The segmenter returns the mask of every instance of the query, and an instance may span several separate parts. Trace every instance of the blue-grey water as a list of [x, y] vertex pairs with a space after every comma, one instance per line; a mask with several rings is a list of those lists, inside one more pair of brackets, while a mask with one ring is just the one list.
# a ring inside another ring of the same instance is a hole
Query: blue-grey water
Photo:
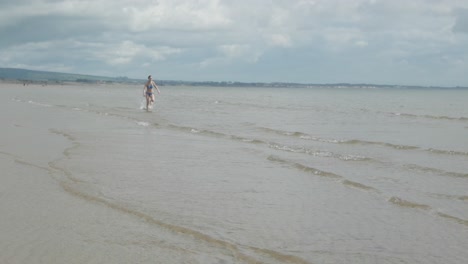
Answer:
[[0, 262], [5, 263], [466, 263], [468, 256], [468, 90], [459, 89], [305, 88], [205, 87], [185, 87], [163, 86], [151, 112], [143, 109], [142, 86], [116, 85], [59, 85], [45, 86], [2, 83], [0, 87], [1, 112], [0, 155], [2, 170], [0, 181]]

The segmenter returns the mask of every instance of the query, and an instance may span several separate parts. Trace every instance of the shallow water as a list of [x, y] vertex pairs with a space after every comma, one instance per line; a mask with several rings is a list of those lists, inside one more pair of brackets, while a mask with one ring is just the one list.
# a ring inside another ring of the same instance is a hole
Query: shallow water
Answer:
[[[2, 122], [0, 157], [5, 173], [1, 180], [2, 213], [8, 212], [8, 221], [0, 225], [5, 235], [0, 238], [0, 259], [15, 263], [32, 260], [42, 263], [60, 263], [71, 258], [77, 263], [256, 263], [462, 263], [467, 259], [468, 230], [468, 123], [467, 90], [428, 89], [248, 88], [186, 87], [163, 87], [151, 113], [142, 109], [141, 87], [120, 85], [23, 87], [15, 84], [1, 84]], [[22, 196], [12, 190], [20, 190], [28, 195]]]

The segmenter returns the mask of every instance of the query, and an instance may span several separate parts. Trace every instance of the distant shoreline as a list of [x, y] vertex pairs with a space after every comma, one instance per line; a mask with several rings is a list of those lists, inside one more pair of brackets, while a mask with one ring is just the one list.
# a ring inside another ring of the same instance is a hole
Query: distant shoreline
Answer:
[[[463, 89], [468, 89], [468, 87], [450, 87], [428, 86], [414, 86], [392, 85], [353, 84], [311, 84], [289, 83], [255, 83], [233, 82], [200, 82], [178, 81], [156, 80], [157, 84], [160, 86], [178, 86], [201, 87], [212, 87], [255, 88], [316, 88], [351, 89], [442, 89], [446, 90]], [[143, 85], [145, 80], [128, 82], [106, 81], [52, 81], [32, 80], [10, 79], [0, 78], [0, 84], [16, 84], [24, 86], [34, 85], [35, 86], [89, 86], [112, 85]]]
[[[65, 73], [38, 71], [22, 69], [6, 68], [0, 68], [0, 83], [21, 83], [26, 85], [30, 84], [47, 86], [48, 85], [100, 85], [104, 84], [137, 85], [142, 85], [147, 80], [143, 79], [131, 79], [127, 77], [110, 77]], [[468, 87], [458, 86], [451, 87], [437, 86], [401, 85], [394, 85], [359, 83], [334, 83], [326, 84], [304, 83], [282, 82], [249, 82], [227, 81], [193, 81], [171, 80], [156, 80], [157, 84], [163, 86], [182, 86], [205, 87], [247, 87], [288, 88], [339, 88], [384, 89], [388, 88], [393, 89], [468, 89]]]

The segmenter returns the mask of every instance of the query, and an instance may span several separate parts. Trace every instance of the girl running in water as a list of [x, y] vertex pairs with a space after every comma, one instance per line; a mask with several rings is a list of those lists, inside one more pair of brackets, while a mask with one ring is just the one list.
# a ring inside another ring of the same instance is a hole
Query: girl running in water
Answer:
[[159, 90], [157, 85], [156, 84], [152, 79], [152, 76], [150, 75], [148, 76], [148, 80], [145, 84], [143, 92], [143, 96], [146, 97], [146, 110], [149, 110], [149, 106], [150, 106], [153, 104], [154, 100], [154, 96], [153, 89], [155, 88], [158, 93], [159, 94], [160, 94], [160, 90]]

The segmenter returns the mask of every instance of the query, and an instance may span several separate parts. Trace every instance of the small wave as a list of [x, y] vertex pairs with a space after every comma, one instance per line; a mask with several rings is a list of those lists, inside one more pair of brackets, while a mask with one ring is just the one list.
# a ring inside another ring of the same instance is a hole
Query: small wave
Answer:
[[43, 170], [50, 172], [52, 170], [49, 168], [41, 166], [25, 161], [17, 159], [15, 159], [15, 162], [19, 164], [27, 166], [32, 167]]
[[462, 219], [458, 217], [453, 216], [443, 213], [439, 212], [436, 214], [444, 218], [452, 220], [460, 224], [462, 224], [466, 226], [468, 226], [468, 220]]
[[30, 101], [27, 102], [30, 104], [44, 107], [52, 107], [52, 105], [43, 103], [41, 103], [30, 100]]
[[397, 113], [390, 113], [382, 112], [380, 113], [388, 114], [396, 116], [399, 116], [411, 118], [421, 118], [437, 120], [442, 120], [461, 121], [468, 121], [468, 118], [466, 117], [456, 117], [446, 116], [426, 115], [422, 115], [406, 113], [401, 113], [395, 112]]
[[276, 251], [254, 247], [248, 247], [258, 253], [268, 255], [279, 261], [283, 263], [291, 263], [304, 264], [308, 264], [309, 262], [303, 259], [296, 256], [283, 254]]
[[[340, 139], [328, 139], [316, 137], [307, 134], [302, 132], [291, 132], [262, 127], [258, 128], [268, 133], [272, 133], [286, 136], [290, 136], [306, 140], [310, 140], [319, 142], [336, 144], [353, 145], [361, 145], [365, 146], [368, 145], [372, 145], [384, 147], [391, 148], [398, 150], [420, 150], [429, 152], [437, 154], [447, 155], [468, 156], [468, 152], [447, 150], [440, 150], [432, 148], [427, 149], [423, 149], [417, 146], [397, 144], [390, 143], [386, 142], [370, 141], [355, 139], [346, 140]], [[365, 157], [362, 159], [367, 160]]]
[[218, 137], [224, 138], [229, 136], [223, 133], [213, 131], [209, 130], [200, 130], [198, 133], [205, 135], [216, 137], [217, 137], [220, 138]]
[[50, 129], [49, 131], [54, 134], [63, 136], [64, 137], [71, 141], [76, 141], [76, 138], [70, 134], [66, 133], [67, 132], [60, 131], [56, 129]]
[[223, 133], [214, 131], [201, 129], [190, 127], [180, 126], [172, 124], [169, 124], [168, 126], [169, 128], [181, 131], [186, 132], [203, 135], [208, 136], [209, 136], [220, 138], [230, 138], [234, 137]]
[[[287, 255], [273, 250], [259, 249], [252, 247], [245, 247], [204, 233], [195, 229], [171, 223], [158, 219], [151, 215], [111, 200], [104, 198], [100, 192], [93, 192], [88, 188], [80, 188], [80, 184], [63, 180], [60, 180], [59, 182], [64, 191], [74, 196], [91, 203], [97, 204], [116, 211], [139, 219], [144, 221], [148, 224], [165, 229], [181, 236], [190, 237], [199, 242], [203, 242], [215, 247], [227, 250], [233, 254], [237, 260], [246, 263], [258, 263], [261, 261], [250, 254], [244, 253], [244, 249], [249, 249], [255, 252], [268, 254], [271, 258], [282, 262], [286, 260], [289, 263], [295, 263], [299, 264], [308, 263], [307, 261], [299, 257], [291, 255]], [[70, 173], [67, 177], [71, 177]], [[56, 168], [62, 170], [64, 169]]]
[[336, 154], [331, 152], [325, 151], [316, 151], [302, 147], [292, 147], [275, 143], [269, 143], [269, 147], [274, 149], [296, 153], [301, 153], [310, 155], [318, 157], [331, 157], [339, 159], [345, 161], [375, 161], [371, 158], [365, 157], [366, 156], [356, 155], [346, 155]]
[[398, 197], [391, 197], [388, 201], [394, 204], [402, 207], [418, 209], [426, 210], [430, 210], [431, 208], [431, 207], [427, 205], [421, 204], [416, 203], [405, 200]]
[[464, 201], [468, 201], [468, 196], [452, 195], [447, 194], [433, 193], [427, 193], [427, 195], [440, 199], [458, 200]]
[[351, 140], [345, 140], [338, 142], [343, 144], [358, 145], [376, 145], [381, 146], [388, 147], [400, 150], [414, 150], [419, 149], [419, 147], [406, 145], [401, 145], [383, 142], [368, 141], [362, 140], [358, 140], [355, 139]]
[[299, 163], [292, 162], [273, 156], [269, 156], [267, 159], [271, 161], [284, 164], [295, 168], [314, 175], [331, 178], [338, 179], [342, 179], [343, 177], [333, 173], [320, 170], [310, 167], [304, 165]]
[[411, 165], [404, 165], [407, 169], [419, 171], [425, 173], [437, 174], [440, 175], [449, 177], [462, 178], [468, 178], [468, 174], [467, 173], [463, 173], [446, 171], [439, 169], [435, 168], [425, 167], [413, 164], [409, 164]]
[[279, 150], [291, 152], [296, 153], [307, 153], [310, 152], [306, 149], [302, 148], [294, 148], [289, 146], [276, 144], [277, 143], [269, 143], [269, 147], [274, 149]]
[[237, 136], [231, 135], [230, 137], [231, 139], [243, 142], [257, 144], [266, 144], [266, 142], [261, 140], [255, 139], [251, 139]]
[[270, 161], [275, 162], [286, 165], [316, 176], [337, 180], [342, 184], [347, 187], [355, 188], [366, 191], [371, 191], [380, 192], [374, 188], [361, 183], [345, 179], [344, 177], [334, 173], [324, 171], [295, 162], [285, 160], [275, 156], [270, 155], [267, 159]]
[[139, 126], [148, 127], [150, 124], [147, 122], [140, 121], [136, 122]]
[[302, 139], [309, 140], [326, 143], [340, 144], [357, 145], [377, 145], [381, 146], [388, 147], [400, 150], [410, 150], [419, 149], [419, 147], [413, 146], [393, 144], [392, 143], [380, 142], [369, 141], [354, 139], [349, 140], [339, 139], [328, 139], [316, 137], [302, 132], [291, 132], [262, 127], [258, 128], [268, 133], [272, 133], [286, 136], [290, 136]]
[[374, 188], [369, 186], [356, 182], [348, 180], [343, 180], [342, 184], [343, 183], [345, 185], [356, 188], [366, 190], [377, 190]]
[[431, 149], [427, 149], [427, 151], [438, 154], [452, 155], [463, 156], [468, 156], [468, 152], [457, 151], [447, 150], [442, 150], [430, 148]]
[[346, 161], [375, 161], [374, 159], [367, 157], [359, 155], [338, 155], [339, 159]]
[[274, 129], [263, 127], [259, 127], [257, 128], [265, 132], [280, 135], [299, 138], [301, 139], [329, 143], [337, 143], [340, 141], [338, 140], [330, 139], [326, 139], [315, 137], [311, 135], [301, 132], [292, 132]]
[[199, 129], [191, 127], [179, 126], [180, 125], [169, 124], [168, 127], [175, 130], [197, 134], [214, 137], [219, 138], [225, 138], [243, 142], [247, 143], [258, 144], [267, 144], [265, 141], [261, 140], [242, 137], [241, 136], [231, 135], [219, 132], [208, 130]]

